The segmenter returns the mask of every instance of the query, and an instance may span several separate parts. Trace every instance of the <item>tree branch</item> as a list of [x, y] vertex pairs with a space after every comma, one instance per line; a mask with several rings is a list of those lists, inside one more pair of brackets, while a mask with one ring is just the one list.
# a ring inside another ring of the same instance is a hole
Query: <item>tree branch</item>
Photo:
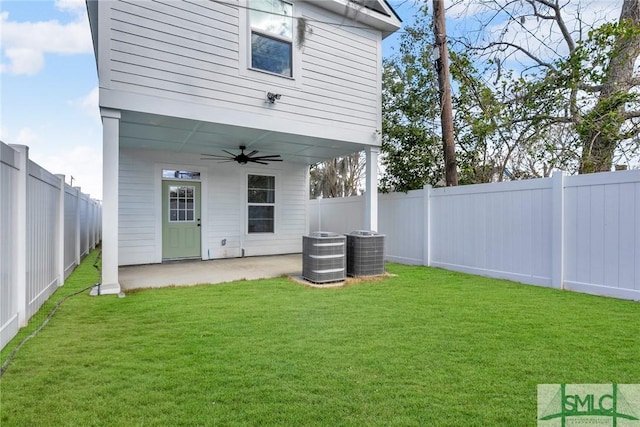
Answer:
[[487, 50], [491, 48], [496, 47], [502, 50], [507, 47], [512, 48], [523, 53], [538, 64], [540, 66], [545, 67], [551, 70], [555, 70], [552, 64], [547, 62], [543, 61], [524, 48], [513, 43], [509, 42], [505, 42], [490, 42], [486, 47], [473, 48], [471, 49], [480, 50]]
[[587, 92], [592, 93], [600, 92], [602, 90], [603, 86], [604, 85], [591, 85], [580, 83], [579, 83], [577, 87], [577, 89]]
[[568, 47], [570, 52], [573, 52], [575, 49], [575, 43], [567, 26], [561, 14], [561, 8], [557, 1], [553, 2], [546, 0], [528, 0], [534, 10], [535, 16], [545, 19], [550, 19], [545, 17], [539, 13], [535, 5], [537, 3], [541, 4], [553, 10], [556, 15], [552, 18], [555, 20]]
[[559, 123], [574, 123], [574, 119], [570, 117], [558, 116], [552, 116], [536, 115], [532, 117], [526, 117], [515, 119], [510, 122], [513, 124], [517, 124], [525, 122], [529, 122], [535, 120], [545, 121], [556, 124]]
[[630, 111], [625, 111], [623, 114], [624, 119], [627, 120], [635, 118], [640, 118], [640, 110], [634, 110]]
[[[580, 83], [577, 88], [586, 92], [593, 93], [599, 92], [603, 90], [604, 85], [600, 84], [601, 85], [591, 85], [583, 83]], [[640, 76], [636, 76], [626, 81], [631, 89], [636, 86], [640, 86]]]

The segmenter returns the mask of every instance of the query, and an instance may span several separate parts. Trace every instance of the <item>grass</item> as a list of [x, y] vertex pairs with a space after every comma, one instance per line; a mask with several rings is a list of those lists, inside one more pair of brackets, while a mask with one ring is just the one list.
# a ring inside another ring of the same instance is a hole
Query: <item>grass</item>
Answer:
[[[397, 276], [335, 289], [310, 289], [284, 278], [208, 286], [157, 289], [132, 293], [122, 300], [114, 296], [90, 297], [85, 293], [68, 299], [43, 331], [22, 348], [0, 381], [0, 422], [1, 426], [102, 425], [134, 426], [255, 425], [516, 426], [535, 425], [537, 383], [640, 383], [640, 303], [559, 291], [433, 269], [390, 264], [387, 269]], [[60, 291], [70, 293], [97, 281], [89, 256]], [[4, 360], [20, 336], [1, 353]]]

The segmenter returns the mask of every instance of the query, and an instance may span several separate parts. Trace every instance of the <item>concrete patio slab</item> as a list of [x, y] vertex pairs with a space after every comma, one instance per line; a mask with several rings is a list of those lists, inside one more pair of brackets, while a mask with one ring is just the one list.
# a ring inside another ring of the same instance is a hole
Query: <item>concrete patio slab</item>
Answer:
[[222, 283], [245, 279], [249, 280], [287, 276], [301, 275], [302, 269], [302, 254], [290, 254], [286, 255], [222, 259], [205, 261], [195, 260], [166, 262], [162, 264], [156, 264], [136, 266], [125, 266], [119, 268], [119, 278], [122, 291], [144, 288], [153, 288], [171, 286], [186, 286], [198, 284], [211, 284]]

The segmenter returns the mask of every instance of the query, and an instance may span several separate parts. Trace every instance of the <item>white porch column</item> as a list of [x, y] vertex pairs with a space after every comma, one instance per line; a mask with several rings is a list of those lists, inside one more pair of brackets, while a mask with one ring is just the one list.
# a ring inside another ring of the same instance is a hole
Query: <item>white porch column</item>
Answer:
[[366, 157], [366, 171], [365, 214], [364, 228], [367, 230], [377, 231], [378, 227], [378, 189], [377, 166], [377, 159], [379, 151], [379, 147], [370, 146], [365, 149]]
[[102, 273], [101, 284], [92, 290], [92, 295], [111, 294], [119, 294], [121, 290], [118, 275], [119, 260], [118, 255], [118, 217], [119, 205], [118, 201], [119, 193], [119, 125], [121, 114], [119, 110], [101, 109], [101, 113], [103, 125], [103, 204], [102, 227], [103, 232], [102, 245]]

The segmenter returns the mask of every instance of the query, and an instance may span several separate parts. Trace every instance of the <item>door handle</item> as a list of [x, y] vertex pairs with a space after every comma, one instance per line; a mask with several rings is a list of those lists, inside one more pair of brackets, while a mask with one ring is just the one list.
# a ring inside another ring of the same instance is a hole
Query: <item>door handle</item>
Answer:
[[200, 227], [201, 225], [201, 220], [199, 217], [197, 220], [197, 226]]

